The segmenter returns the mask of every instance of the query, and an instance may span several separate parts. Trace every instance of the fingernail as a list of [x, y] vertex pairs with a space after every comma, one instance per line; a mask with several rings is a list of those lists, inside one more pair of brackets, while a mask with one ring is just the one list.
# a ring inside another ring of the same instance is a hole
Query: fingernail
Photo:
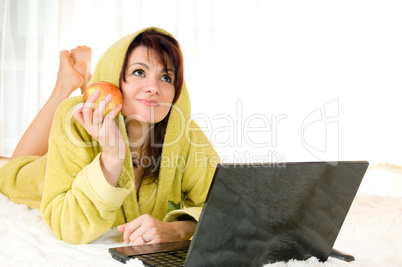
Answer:
[[97, 90], [92, 94], [97, 95], [101, 94], [100, 93], [100, 92], [101, 91]]
[[112, 98], [112, 95], [110, 94], [108, 94], [106, 98], [108, 100]]

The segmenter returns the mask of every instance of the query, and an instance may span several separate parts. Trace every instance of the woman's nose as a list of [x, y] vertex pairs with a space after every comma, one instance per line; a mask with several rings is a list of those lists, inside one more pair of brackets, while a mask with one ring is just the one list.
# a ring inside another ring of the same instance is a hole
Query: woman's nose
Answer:
[[145, 85], [144, 84], [144, 89], [145, 91], [150, 93], [153, 94], [158, 94], [159, 92], [159, 88], [157, 80], [153, 79], [149, 79]]

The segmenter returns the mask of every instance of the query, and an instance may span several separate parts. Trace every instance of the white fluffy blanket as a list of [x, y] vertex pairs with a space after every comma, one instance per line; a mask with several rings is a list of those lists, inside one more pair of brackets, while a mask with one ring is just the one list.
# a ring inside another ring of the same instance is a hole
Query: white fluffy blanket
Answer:
[[[394, 169], [388, 166], [380, 166], [380, 168], [371, 168], [367, 174], [342, 228], [334, 247], [339, 250], [347, 252], [355, 256], [356, 260], [350, 263], [331, 258], [323, 263], [314, 258], [304, 261], [292, 261], [285, 263], [277, 263], [264, 266], [402, 266], [402, 170], [398, 168]], [[83, 245], [71, 245], [56, 239], [53, 234], [41, 218], [39, 210], [33, 210], [24, 205], [18, 205], [8, 200], [5, 196], [0, 194], [0, 266], [7, 266], [143, 266], [141, 261], [133, 260], [125, 265], [111, 258], [108, 252], [109, 247], [123, 245], [120, 232], [113, 229], [92, 243]]]

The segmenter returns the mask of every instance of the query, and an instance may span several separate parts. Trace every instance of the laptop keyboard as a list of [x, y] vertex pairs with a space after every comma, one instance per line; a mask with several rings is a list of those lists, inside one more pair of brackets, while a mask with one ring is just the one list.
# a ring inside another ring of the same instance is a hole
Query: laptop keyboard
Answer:
[[182, 249], [184, 250], [180, 250], [164, 252], [150, 254], [146, 254], [139, 256], [134, 256], [143, 262], [145, 266], [155, 267], [170, 266], [183, 266], [186, 257], [187, 251], [189, 249]]

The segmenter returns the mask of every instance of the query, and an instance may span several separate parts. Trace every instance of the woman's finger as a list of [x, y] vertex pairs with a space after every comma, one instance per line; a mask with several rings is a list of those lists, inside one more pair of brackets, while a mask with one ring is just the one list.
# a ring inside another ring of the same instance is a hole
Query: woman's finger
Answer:
[[96, 102], [100, 95], [100, 91], [98, 90], [95, 91], [95, 92], [90, 95], [85, 103], [83, 108], [82, 110], [84, 121], [88, 124], [92, 124], [93, 122], [93, 110], [96, 104]]
[[103, 122], [104, 116], [105, 111], [107, 106], [110, 102], [112, 98], [113, 97], [109, 94], [105, 99], [99, 102], [99, 104], [93, 113], [93, 124], [95, 125], [99, 125]]
[[123, 237], [125, 243], [127, 244], [131, 241], [130, 238], [133, 233], [141, 226], [141, 217], [138, 217], [131, 222], [125, 226]]
[[120, 104], [115, 107], [106, 115], [105, 119], [106, 119], [110, 121], [114, 119], [118, 114], [121, 110], [122, 108], [122, 104]]
[[130, 240], [133, 245], [143, 245], [146, 243], [150, 242], [152, 240], [147, 240], [143, 237], [146, 235], [146, 231], [141, 227], [140, 227], [129, 236], [129, 242]]
[[117, 138], [121, 138], [121, 134], [119, 129], [114, 121], [113, 122], [114, 119], [120, 111], [121, 110], [121, 106], [120, 104], [114, 108], [106, 115], [104, 119], [103, 126], [108, 128], [108, 143], [110, 146], [114, 146], [119, 143]]
[[73, 109], [71, 113], [71, 114], [73, 117], [77, 116], [82, 113], [82, 109], [84, 105], [84, 103], [82, 102], [78, 104], [73, 108]]
[[83, 119], [82, 108], [83, 110], [84, 103], [80, 103], [76, 105], [73, 110], [71, 114], [73, 118], [75, 118], [82, 126], [84, 122]]
[[117, 230], [121, 232], [124, 232], [125, 228], [128, 223], [124, 224], [123, 224], [116, 227]]

